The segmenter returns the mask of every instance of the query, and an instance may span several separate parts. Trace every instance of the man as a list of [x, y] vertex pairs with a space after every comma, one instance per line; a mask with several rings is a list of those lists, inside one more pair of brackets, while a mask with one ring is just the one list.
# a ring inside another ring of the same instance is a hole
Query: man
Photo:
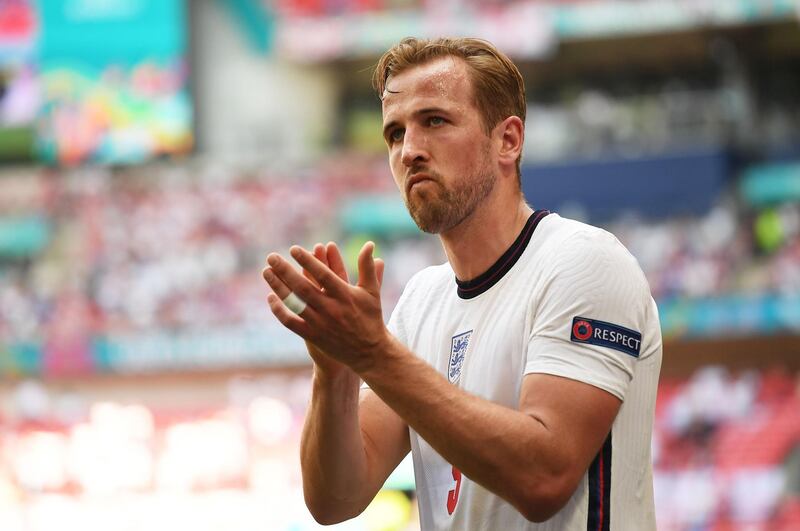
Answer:
[[404, 40], [383, 55], [373, 78], [383, 106], [384, 133], [392, 173], [412, 217], [422, 230], [439, 234], [449, 263], [423, 270], [410, 280], [386, 327], [383, 323], [379, 293], [384, 262], [373, 258], [371, 242], [359, 252], [357, 285], [350, 285], [336, 245], [318, 245], [310, 252], [295, 245], [290, 251], [303, 273], [278, 254], [270, 254], [263, 274], [274, 293], [267, 295], [270, 309], [285, 326], [305, 339], [315, 364], [312, 396], [300, 448], [306, 504], [318, 522], [328, 524], [354, 517], [364, 509], [409, 449], [413, 455], [422, 529], [493, 530], [655, 530], [650, 441], [661, 351], [657, 309], [638, 263], [610, 233], [545, 211], [532, 211], [521, 194], [519, 164], [524, 138], [525, 100], [522, 78], [512, 62], [487, 42], [472, 39]]

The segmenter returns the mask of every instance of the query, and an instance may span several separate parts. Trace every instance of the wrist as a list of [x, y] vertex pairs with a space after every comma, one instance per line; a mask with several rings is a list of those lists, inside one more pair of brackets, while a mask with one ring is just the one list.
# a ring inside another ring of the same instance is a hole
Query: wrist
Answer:
[[400, 342], [384, 327], [384, 332], [379, 340], [370, 347], [368, 355], [362, 356], [359, 365], [353, 368], [360, 376], [367, 384], [372, 378], [391, 373], [393, 371], [389, 367], [401, 353]]
[[322, 387], [330, 389], [338, 394], [345, 393], [354, 389], [357, 391], [360, 385], [360, 376], [346, 366], [331, 368], [327, 368], [315, 363], [314, 366], [312, 383], [316, 387]]
[[324, 412], [324, 417], [330, 420], [343, 418], [350, 415], [357, 416], [360, 390], [360, 378], [356, 374], [349, 370], [334, 373], [332, 374], [315, 366], [312, 382], [312, 402], [312, 406]]

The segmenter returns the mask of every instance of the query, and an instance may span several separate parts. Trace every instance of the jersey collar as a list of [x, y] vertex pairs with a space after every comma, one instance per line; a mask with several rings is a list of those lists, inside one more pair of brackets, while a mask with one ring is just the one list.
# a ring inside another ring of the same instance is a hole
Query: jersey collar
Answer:
[[456, 278], [457, 294], [461, 299], [471, 299], [487, 291], [499, 281], [514, 265], [518, 260], [527, 246], [533, 234], [541, 219], [550, 214], [550, 210], [536, 210], [531, 215], [518, 236], [511, 245], [488, 270], [472, 280], [462, 281]]

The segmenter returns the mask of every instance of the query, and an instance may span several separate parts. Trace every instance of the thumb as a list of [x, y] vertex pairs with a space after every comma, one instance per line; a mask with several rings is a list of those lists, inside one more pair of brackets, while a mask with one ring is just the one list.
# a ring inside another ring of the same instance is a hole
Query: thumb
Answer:
[[376, 258], [375, 263], [376, 273], [378, 284], [379, 290], [382, 285], [385, 267], [385, 263], [384, 260], [380, 258]]
[[380, 288], [380, 283], [377, 276], [376, 265], [373, 255], [374, 247], [374, 243], [368, 240], [364, 245], [359, 253], [358, 260], [358, 286], [363, 288], [372, 293], [378, 293]]

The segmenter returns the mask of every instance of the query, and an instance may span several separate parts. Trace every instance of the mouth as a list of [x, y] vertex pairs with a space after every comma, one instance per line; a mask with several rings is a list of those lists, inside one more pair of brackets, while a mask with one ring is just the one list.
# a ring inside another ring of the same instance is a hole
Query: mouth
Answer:
[[431, 177], [426, 174], [418, 173], [410, 177], [406, 182], [406, 193], [408, 194], [415, 185], [422, 182], [429, 181], [435, 181]]

